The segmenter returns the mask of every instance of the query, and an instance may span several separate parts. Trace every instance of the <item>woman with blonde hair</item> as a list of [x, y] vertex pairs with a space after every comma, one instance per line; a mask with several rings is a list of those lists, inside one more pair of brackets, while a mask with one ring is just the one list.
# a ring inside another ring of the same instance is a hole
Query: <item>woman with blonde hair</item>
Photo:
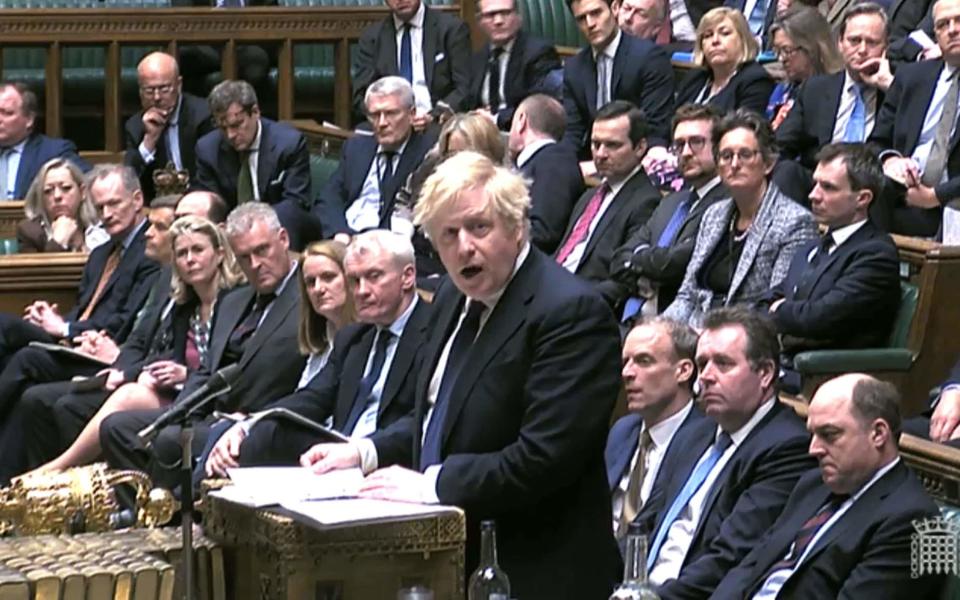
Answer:
[[109, 240], [109, 236], [100, 226], [96, 210], [87, 196], [83, 184], [83, 172], [73, 163], [63, 158], [54, 158], [42, 166], [30, 186], [24, 199], [25, 218], [17, 226], [17, 237], [19, 252], [26, 253], [49, 252], [87, 252]]
[[[160, 408], [173, 400], [190, 372], [197, 370], [205, 361], [209, 346], [211, 325], [220, 296], [242, 282], [243, 277], [232, 251], [221, 228], [204, 218], [186, 215], [173, 223], [170, 234], [173, 251], [173, 268], [170, 303], [165, 307], [160, 326], [164, 332], [156, 337], [146, 359], [125, 373], [117, 375], [110, 369], [104, 388], [108, 390], [115, 389], [70, 447], [58, 457], [42, 466], [39, 470], [59, 470], [93, 461], [100, 455], [99, 428], [104, 418], [117, 411]], [[110, 376], [133, 382], [111, 381]]]
[[764, 68], [755, 61], [760, 48], [743, 14], [729, 7], [717, 7], [704, 14], [697, 28], [693, 57], [693, 62], [698, 68], [691, 71], [678, 86], [675, 105], [680, 106], [687, 103], [711, 104], [724, 113], [741, 108], [746, 108], [762, 114], [766, 108], [775, 83]]

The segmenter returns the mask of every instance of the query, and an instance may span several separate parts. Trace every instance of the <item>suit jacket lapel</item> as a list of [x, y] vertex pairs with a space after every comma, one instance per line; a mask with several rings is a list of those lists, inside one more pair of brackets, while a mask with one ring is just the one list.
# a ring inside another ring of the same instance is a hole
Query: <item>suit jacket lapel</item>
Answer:
[[299, 276], [295, 271], [290, 277], [283, 291], [273, 302], [263, 320], [252, 336], [246, 343], [243, 354], [239, 362], [241, 367], [245, 367], [261, 348], [269, 336], [278, 329], [290, 311], [296, 307], [299, 297], [299, 292], [295, 278]]
[[598, 77], [596, 60], [593, 55], [590, 46], [583, 50], [586, 65], [588, 71], [585, 83], [585, 94], [586, 92], [585, 104], [591, 117], [595, 117], [597, 110], [597, 77]]
[[[922, 132], [927, 110], [935, 92], [939, 77], [944, 67], [944, 63], [938, 60], [939, 66], [934, 77], [926, 78], [921, 82], [919, 93], [914, 97], [923, 102], [923, 104], [916, 103], [917, 109], [913, 117], [917, 119], [916, 126], [911, 128], [912, 139], [908, 139], [909, 147], [916, 147]], [[951, 148], [953, 143], [951, 139]]]
[[616, 489], [626, 470], [634, 453], [639, 445], [639, 434], [642, 424], [642, 419], [638, 413], [626, 416], [618, 437], [609, 441], [607, 451], [605, 455], [605, 461], [607, 468], [608, 483], [611, 490]]
[[[836, 118], [842, 98], [845, 80], [845, 76], [843, 71], [833, 75], [833, 84], [830, 89], [831, 93], [827, 106], [831, 106], [831, 112], [824, 111], [820, 114], [818, 119], [821, 129], [819, 139], [831, 140], [833, 135], [833, 130], [836, 124]], [[879, 110], [881, 99], [878, 97], [877, 102], [876, 109]]]
[[238, 152], [223, 138], [220, 145], [220, 156], [219, 161], [222, 165], [220, 176], [224, 186], [225, 196], [234, 198], [234, 202], [236, 202], [237, 188], [237, 180], [239, 176], [240, 166], [240, 158]]
[[[422, 41], [424, 69], [427, 87], [431, 88], [433, 77], [433, 72], [436, 62], [436, 51], [437, 47], [435, 18], [431, 10], [425, 6], [424, 9], [423, 32]], [[446, 59], [450, 60], [450, 56]]]
[[440, 356], [456, 324], [464, 304], [464, 295], [457, 291], [451, 294], [451, 300], [438, 305], [434, 315], [436, 323], [443, 323], [442, 335], [433, 336], [424, 354], [426, 358], [417, 381], [416, 398], [416, 434], [414, 444], [413, 465], [419, 464], [419, 454], [423, 429], [423, 421], [429, 407], [428, 399], [429, 385], [435, 373]]
[[421, 139], [418, 134], [412, 133], [398, 161], [392, 177], [386, 181], [381, 193], [380, 214], [381, 226], [389, 229], [389, 219], [392, 213], [393, 201], [399, 187], [404, 183], [405, 178], [398, 174], [403, 173], [411, 173], [415, 167], [415, 162], [422, 159], [422, 155], [418, 151]]
[[805, 289], [813, 289], [819, 280], [830, 268], [833, 263], [853, 251], [861, 242], [873, 237], [875, 231], [871, 223], [868, 221], [856, 231], [842, 244], [836, 248], [832, 254], [820, 261], [816, 269], [809, 275], [805, 278], [804, 285]]
[[388, 67], [384, 72], [385, 75], [399, 75], [398, 52], [396, 37], [397, 33], [393, 16], [389, 14], [386, 18], [384, 26], [381, 30], [381, 55], [385, 54], [387, 58], [386, 62], [384, 66]]
[[646, 176], [642, 169], [636, 172], [624, 185], [614, 197], [587, 240], [586, 246], [579, 264], [583, 265], [604, 235], [605, 230], [615, 221], [619, 212], [627, 209], [629, 204], [633, 201], [633, 197], [637, 190], [642, 187], [643, 180]]
[[[183, 97], [181, 101], [181, 106], [178, 118], [178, 138], [181, 162], [183, 168], [189, 170], [195, 166], [195, 160], [194, 156], [195, 146], [195, 140], [191, 144], [189, 139], [191, 131], [195, 128], [197, 124], [193, 122], [193, 115], [188, 104], [187, 98]], [[165, 140], [166, 136], [162, 136], [164, 140], [163, 148], [166, 149], [166, 144]], [[191, 172], [190, 175], [192, 178], [195, 174]]]
[[758, 251], [773, 222], [773, 211], [772, 206], [776, 201], [778, 197], [774, 195], [774, 187], [768, 184], [768, 188], [754, 221], [751, 226], [752, 230], [748, 233], [741, 256], [736, 267], [727, 296], [727, 300], [733, 298], [752, 267]]
[[487, 42], [478, 53], [474, 57], [475, 76], [472, 82], [471, 94], [478, 105], [482, 105], [482, 98], [484, 83], [486, 76], [488, 63], [490, 59], [491, 45]]
[[519, 89], [522, 83], [522, 76], [521, 69], [525, 46], [525, 34], [521, 31], [516, 38], [513, 46], [510, 52], [505, 73], [505, 81], [503, 82], [505, 101], [509, 104], [513, 103], [514, 99], [521, 100], [525, 90]]
[[678, 433], [671, 442], [671, 446], [678, 443], [684, 450], [670, 457], [665, 456], [659, 471], [669, 473], [670, 478], [666, 490], [664, 510], [659, 511], [654, 529], [654, 533], [663, 525], [663, 521], [670, 506], [674, 501], [691, 475], [699, 459], [714, 442], [716, 430], [716, 424], [708, 419], [702, 419], [699, 424], [693, 427], [682, 435]]
[[259, 148], [257, 154], [257, 185], [259, 192], [260, 202], [269, 202], [266, 196], [273, 168], [277, 163], [275, 151], [270, 134], [270, 129], [269, 124], [265, 121], [261, 119], [261, 135]]
[[378, 145], [374, 138], [363, 138], [362, 145], [358, 148], [356, 161], [352, 158], [345, 161], [346, 167], [349, 171], [350, 175], [348, 179], [350, 187], [348, 197], [350, 203], [359, 197], [368, 173], [376, 157]]
[[222, 307], [217, 307], [216, 323], [209, 353], [209, 370], [212, 372], [219, 368], [219, 364], [228, 341], [232, 333], [239, 323], [246, 309], [252, 301], [255, 294], [253, 287], [249, 285], [236, 293], [235, 297], [230, 298], [231, 302], [223, 303]]
[[355, 401], [361, 378], [362, 379], [376, 334], [376, 327], [370, 326], [358, 342], [350, 350], [344, 361], [343, 370], [340, 378], [341, 384], [338, 389], [338, 401], [336, 407], [337, 414], [334, 419], [345, 428], [342, 432], [347, 436], [352, 432], [345, 429], [354, 425], [346, 423]]
[[624, 32], [621, 37], [612, 65], [610, 99], [618, 98], [617, 91], [624, 72], [631, 66], [627, 64], [629, 52], [629, 47], [632, 41], [629, 35]]
[[397, 395], [402, 383], [411, 371], [413, 362], [423, 338], [428, 321], [421, 316], [429, 314], [424, 300], [418, 299], [418, 304], [411, 315], [397, 344], [381, 395], [379, 404], [378, 415], [383, 415], [386, 409]]
[[[36, 173], [40, 165], [36, 165], [39, 148], [41, 141], [39, 135], [31, 135], [23, 148], [21, 155], [14, 188], [11, 192], [20, 199], [25, 196], [31, 182], [30, 173]], [[6, 187], [6, 181], [2, 184]]]

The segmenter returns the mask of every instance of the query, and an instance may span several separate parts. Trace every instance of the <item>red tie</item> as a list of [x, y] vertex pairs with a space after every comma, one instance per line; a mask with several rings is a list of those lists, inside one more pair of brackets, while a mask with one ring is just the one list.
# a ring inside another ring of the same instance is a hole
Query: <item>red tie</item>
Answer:
[[577, 245], [587, 238], [591, 224], [595, 218], [600, 208], [605, 197], [610, 191], [610, 186], [605, 182], [599, 186], [594, 194], [589, 201], [584, 211], [576, 223], [572, 231], [564, 244], [556, 255], [556, 261], [561, 265], [571, 253]]

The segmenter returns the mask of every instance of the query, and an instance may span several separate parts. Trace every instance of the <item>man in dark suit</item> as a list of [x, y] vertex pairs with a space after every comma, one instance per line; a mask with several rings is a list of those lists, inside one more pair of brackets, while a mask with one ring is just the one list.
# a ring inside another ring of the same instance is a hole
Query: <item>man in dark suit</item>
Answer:
[[611, 514], [603, 460], [604, 439], [617, 390], [618, 334], [614, 318], [595, 292], [529, 245], [527, 215], [530, 201], [521, 177], [473, 152], [460, 152], [440, 165], [425, 187], [417, 208], [417, 221], [425, 227], [450, 276], [435, 294], [433, 323], [418, 374], [415, 414], [368, 438], [315, 446], [304, 456], [304, 462], [319, 471], [360, 465], [366, 473], [385, 466], [366, 478], [364, 496], [436, 502], [461, 506], [467, 513], [466, 573], [475, 570], [479, 556], [479, 524], [482, 519], [496, 519], [499, 563], [510, 577], [512, 595], [522, 598], [606, 598], [619, 574], [619, 555], [610, 526]]
[[471, 62], [470, 106], [485, 109], [494, 119], [501, 131], [509, 131], [515, 110], [523, 99], [536, 92], [548, 93], [548, 76], [562, 68], [556, 51], [552, 45], [522, 31], [523, 21], [515, 0], [482, 0], [479, 4], [478, 24], [487, 37], [487, 43], [473, 55]]
[[1, 82], [0, 87], [0, 200], [23, 199], [40, 168], [48, 161], [57, 157], [69, 160], [86, 172], [91, 166], [77, 155], [76, 146], [69, 140], [48, 137], [33, 131], [34, 123], [39, 111], [37, 96], [25, 85], [18, 82]]
[[678, 168], [689, 188], [669, 195], [661, 200], [650, 219], [633, 234], [615, 253], [611, 261], [611, 277], [623, 286], [632, 298], [626, 302], [623, 315], [624, 320], [632, 318], [642, 310], [643, 314], [654, 315], [672, 302], [681, 284], [695, 244], [700, 221], [705, 210], [716, 201], [729, 197], [727, 189], [720, 181], [713, 152], [713, 132], [720, 120], [720, 113], [713, 106], [688, 104], [679, 108], [674, 118], [672, 151], [678, 157]]
[[943, 59], [901, 65], [882, 105], [870, 141], [887, 150], [880, 155], [889, 184], [870, 212], [877, 225], [886, 231], [918, 236], [935, 236], [939, 230], [943, 204], [960, 196], [960, 153], [955, 127], [957, 108], [950, 100], [957, 97], [956, 78], [951, 76], [960, 66], [960, 32], [950, 26], [951, 21], [960, 17], [960, 0], [938, 0], [933, 7], [936, 38], [943, 55]]
[[650, 578], [663, 599], [706, 597], [728, 571], [752, 549], [781, 511], [798, 478], [815, 464], [807, 454], [808, 436], [802, 420], [776, 397], [776, 380], [779, 345], [773, 323], [759, 313], [740, 307], [718, 309], [706, 314], [696, 354], [701, 390], [698, 398], [709, 419], [672, 442], [686, 450], [660, 468], [673, 475], [666, 489], [661, 510], [643, 510], [638, 519], [652, 535], [649, 556]]
[[647, 120], [651, 145], [664, 145], [669, 137], [669, 122], [674, 109], [674, 77], [669, 58], [663, 49], [648, 40], [640, 40], [621, 32], [610, 4], [604, 0], [571, 0], [568, 5], [589, 45], [565, 61], [563, 101], [567, 115], [567, 127], [563, 142], [573, 146], [581, 157], [586, 158], [592, 123], [599, 109], [613, 100], [629, 101], [643, 110]]
[[[890, 234], [878, 230], [868, 218], [869, 205], [881, 192], [884, 185], [882, 167], [873, 153], [861, 144], [836, 143], [824, 147], [818, 156], [819, 162], [813, 176], [815, 184], [810, 196], [812, 212], [817, 223], [828, 230], [822, 239], [810, 241], [795, 253], [786, 277], [769, 292], [762, 305], [767, 305], [781, 337], [785, 369], [792, 367], [792, 356], [801, 351], [822, 348], [860, 348], [882, 346], [888, 337], [900, 302], [899, 256]], [[798, 379], [791, 386], [799, 390]]]
[[182, 82], [176, 60], [166, 53], [154, 52], [146, 56], [138, 65], [138, 81], [142, 110], [128, 119], [125, 125], [126, 150], [124, 163], [130, 166], [138, 173], [146, 201], [151, 202], [155, 195], [153, 171], [165, 169], [170, 162], [179, 170], [187, 170], [192, 178], [196, 176], [196, 164], [195, 151], [197, 140], [214, 129], [207, 101], [182, 91]]
[[510, 153], [522, 175], [530, 181], [531, 215], [531, 242], [543, 252], [553, 254], [561, 240], [574, 205], [585, 188], [575, 152], [568, 145], [557, 143], [562, 139], [566, 121], [566, 117], [562, 104], [555, 99], [544, 94], [535, 94], [523, 100], [517, 108], [511, 126], [508, 143]]
[[893, 385], [862, 374], [846, 374], [821, 385], [809, 406], [808, 427], [813, 437], [809, 452], [820, 462], [820, 469], [804, 474], [791, 494], [785, 508], [764, 539], [721, 581], [712, 599], [877, 597], [910, 599], [941, 597], [946, 578], [921, 569], [919, 578], [911, 575], [919, 566], [911, 561], [911, 547], [917, 522], [938, 517], [940, 512], [918, 479], [904, 466], [897, 449], [900, 430], [899, 395]]
[[618, 539], [622, 539], [641, 508], [650, 505], [662, 504], [664, 487], [671, 476], [659, 467], [673, 455], [684, 450], [670, 443], [677, 434], [694, 426], [705, 417], [701, 411], [694, 407], [692, 389], [696, 376], [694, 361], [697, 339], [696, 333], [687, 325], [663, 319], [653, 319], [639, 324], [630, 331], [624, 341], [622, 355], [622, 374], [629, 414], [619, 419], [610, 429], [605, 452], [608, 482], [612, 494], [614, 529]]
[[627, 295], [624, 287], [610, 277], [611, 260], [615, 252], [647, 222], [660, 200], [660, 194], [640, 165], [647, 148], [647, 125], [642, 112], [627, 101], [615, 101], [600, 109], [592, 126], [591, 147], [597, 173], [602, 179], [600, 187], [586, 191], [579, 199], [572, 212], [560, 245], [554, 255], [555, 261], [569, 271], [592, 282], [612, 307], [617, 308]]
[[844, 61], [844, 70], [839, 73], [816, 75], [808, 79], [799, 90], [794, 104], [786, 118], [776, 130], [776, 138], [781, 150], [780, 157], [799, 163], [788, 166], [781, 161], [774, 173], [774, 179], [787, 194], [796, 199], [807, 198], [813, 185], [810, 176], [817, 163], [816, 156], [818, 150], [831, 142], [864, 142], [873, 130], [878, 110], [882, 105], [885, 92], [892, 82], [888, 61], [884, 58], [888, 30], [886, 16], [881, 8], [873, 3], [860, 3], [851, 8], [844, 16], [839, 26], [837, 44]]
[[777, 10], [777, 0], [724, 0], [723, 5], [741, 12], [747, 20], [750, 31], [761, 43], [761, 47], [767, 47], [769, 41], [768, 37], [770, 27], [775, 19]]
[[912, 62], [920, 60], [938, 58], [940, 53], [933, 30], [932, 17], [933, 0], [893, 0], [887, 12], [890, 23], [890, 47], [888, 55], [891, 61], [902, 62]]
[[[333, 429], [351, 437], [363, 437], [384, 428], [412, 412], [416, 371], [413, 367], [429, 324], [430, 306], [417, 297], [413, 246], [408, 237], [384, 230], [373, 230], [355, 236], [347, 249], [344, 264], [345, 274], [352, 290], [358, 323], [346, 326], [337, 334], [329, 362], [306, 386], [268, 406], [285, 408], [320, 424], [331, 419]], [[237, 423], [218, 441], [206, 463], [206, 475], [226, 477], [226, 469], [238, 466], [298, 464], [301, 455], [321, 439], [316, 432], [290, 421], [271, 417], [252, 424], [248, 422]]]
[[461, 20], [451, 14], [431, 9], [420, 0], [386, 0], [392, 14], [384, 20], [367, 28], [361, 35], [354, 64], [353, 89], [353, 105], [357, 120], [361, 119], [365, 108], [366, 90], [370, 84], [385, 76], [401, 76], [413, 86], [417, 110], [412, 124], [417, 131], [423, 131], [443, 109], [441, 103], [454, 112], [465, 110], [470, 104], [470, 41], [468, 28]]
[[261, 116], [256, 94], [252, 86], [246, 82], [229, 80], [219, 83], [210, 94], [209, 101], [212, 114], [219, 128], [200, 138], [196, 147], [197, 172], [190, 188], [215, 192], [221, 196], [231, 209], [245, 202], [258, 201], [272, 205], [289, 236], [291, 247], [298, 251], [315, 236], [315, 228], [309, 213], [312, 203], [309, 156], [304, 135], [287, 124], [276, 122]]
[[342, 149], [342, 158], [335, 173], [319, 192], [313, 210], [314, 219], [319, 220], [324, 239], [341, 234], [350, 235], [367, 229], [380, 228], [399, 230], [412, 229], [407, 216], [405, 224], [397, 221], [405, 219], [399, 214], [395, 216], [396, 196], [408, 177], [422, 162], [426, 153], [436, 141], [435, 134], [414, 132], [415, 107], [414, 92], [408, 82], [400, 77], [393, 76], [380, 79], [367, 87], [365, 103], [367, 116], [373, 129], [374, 136], [358, 135], [347, 140]]
[[[250, 285], [234, 289], [219, 302], [218, 314], [211, 333], [208, 360], [198, 371], [190, 374], [177, 399], [184, 399], [209, 381], [214, 373], [230, 365], [240, 365], [241, 373], [229, 392], [196, 416], [193, 455], [198, 457], [205, 444], [212, 418], [208, 416], [214, 409], [226, 412], [253, 412], [275, 399], [290, 393], [295, 388], [304, 365], [304, 359], [296, 350], [299, 298], [297, 265], [288, 254], [289, 240], [273, 208], [260, 202], [249, 202], [233, 210], [226, 223], [227, 238]], [[103, 421], [100, 431], [101, 447], [110, 466], [147, 471], [158, 485], [172, 488], [178, 483], [175, 470], [180, 457], [179, 426], [172, 425], [161, 430], [149, 451], [143, 448], [136, 433], [155, 420], [165, 411], [161, 409], [113, 413]]]

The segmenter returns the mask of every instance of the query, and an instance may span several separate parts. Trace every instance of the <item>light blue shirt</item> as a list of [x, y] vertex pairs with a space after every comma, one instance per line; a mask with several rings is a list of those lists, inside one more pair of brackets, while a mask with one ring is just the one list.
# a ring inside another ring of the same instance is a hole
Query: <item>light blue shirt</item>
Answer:
[[16, 185], [19, 168], [24, 148], [28, 138], [24, 138], [21, 142], [9, 148], [5, 156], [1, 160], [7, 161], [7, 168], [6, 173], [7, 177], [6, 186], [6, 195], [5, 200], [15, 200]]

